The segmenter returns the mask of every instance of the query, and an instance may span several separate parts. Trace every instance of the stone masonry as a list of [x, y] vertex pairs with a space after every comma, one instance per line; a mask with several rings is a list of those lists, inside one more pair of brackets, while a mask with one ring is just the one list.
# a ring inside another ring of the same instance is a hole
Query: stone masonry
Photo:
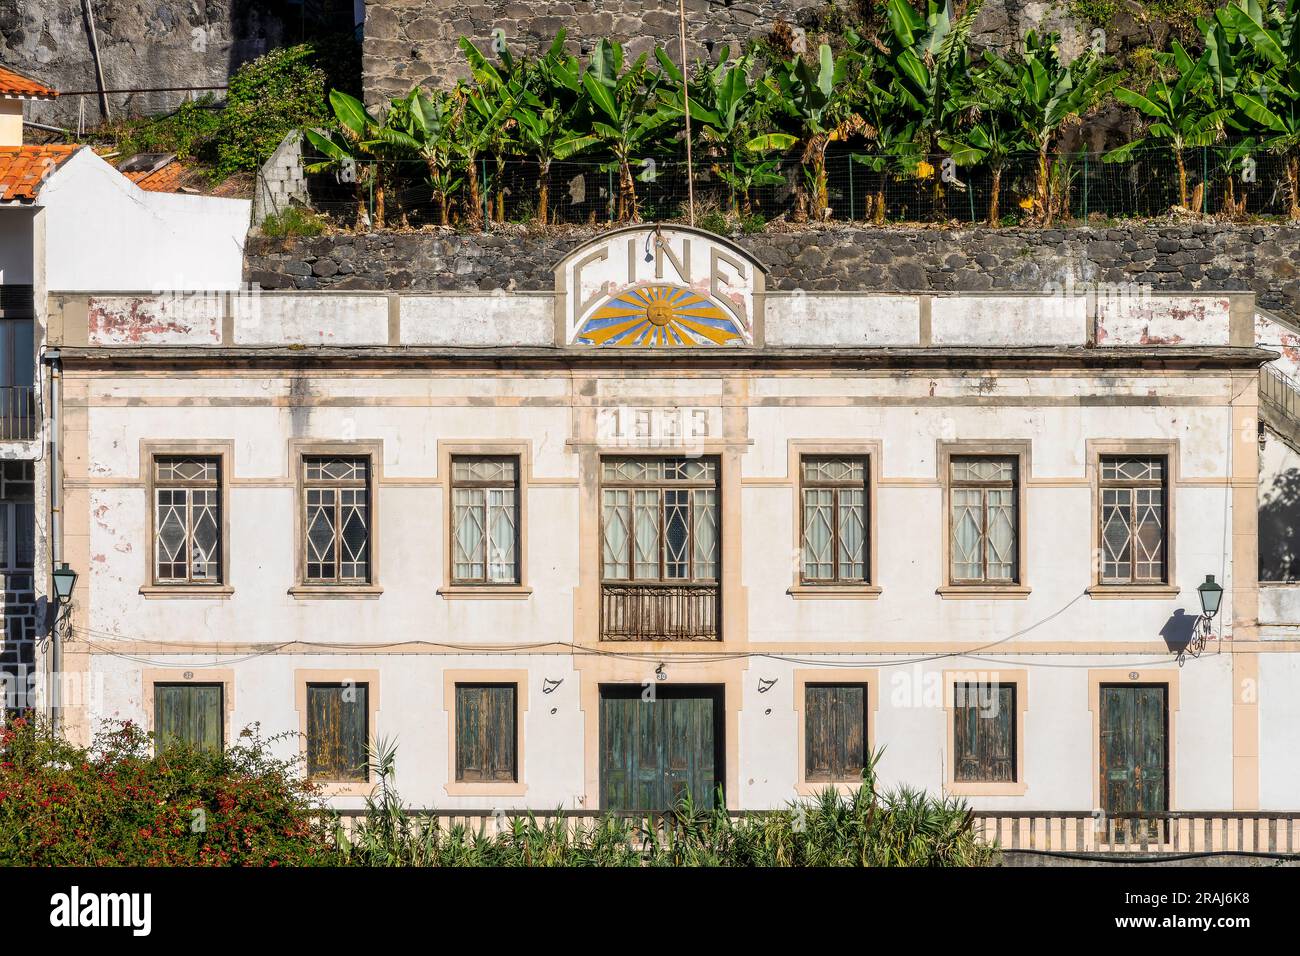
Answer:
[[[768, 287], [779, 290], [834, 291], [1036, 291], [1134, 283], [1155, 291], [1254, 291], [1261, 306], [1300, 319], [1300, 225], [1234, 226], [1206, 223], [1172, 225], [1145, 222], [1111, 228], [966, 230], [848, 226], [735, 236], [734, 240], [770, 269]], [[246, 249], [246, 278], [267, 288], [443, 291], [552, 289], [554, 266], [566, 252], [595, 232], [588, 227], [535, 233], [458, 234], [450, 230], [330, 235], [288, 242], [252, 236]]]

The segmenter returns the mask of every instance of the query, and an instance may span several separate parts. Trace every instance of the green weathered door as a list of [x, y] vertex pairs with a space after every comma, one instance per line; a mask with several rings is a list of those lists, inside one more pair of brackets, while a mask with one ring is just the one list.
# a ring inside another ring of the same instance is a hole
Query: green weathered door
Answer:
[[1102, 808], [1108, 815], [1139, 812], [1158, 812], [1168, 810], [1167, 685], [1101, 685], [1100, 690], [1100, 788]]
[[723, 782], [722, 723], [722, 688], [707, 686], [654, 687], [653, 699], [644, 699], [641, 684], [601, 687], [600, 732], [601, 808], [610, 810], [653, 811], [672, 809], [688, 792], [696, 807], [712, 808], [717, 788]]
[[222, 684], [155, 684], [154, 689], [154, 717], [156, 741], [159, 750], [180, 742], [198, 748], [223, 749], [222, 714]]

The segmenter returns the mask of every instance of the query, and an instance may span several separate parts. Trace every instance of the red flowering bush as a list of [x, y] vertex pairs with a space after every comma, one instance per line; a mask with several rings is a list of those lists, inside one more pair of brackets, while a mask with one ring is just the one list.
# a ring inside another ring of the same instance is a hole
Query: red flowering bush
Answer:
[[41, 723], [19, 718], [0, 728], [0, 864], [40, 866], [265, 866], [326, 864], [333, 862], [328, 817], [312, 785], [299, 774], [296, 761], [276, 758], [256, 728], [245, 730], [235, 745], [221, 752], [177, 746], [156, 754], [151, 736], [130, 722], [113, 725], [98, 736], [90, 749], [72, 746]]

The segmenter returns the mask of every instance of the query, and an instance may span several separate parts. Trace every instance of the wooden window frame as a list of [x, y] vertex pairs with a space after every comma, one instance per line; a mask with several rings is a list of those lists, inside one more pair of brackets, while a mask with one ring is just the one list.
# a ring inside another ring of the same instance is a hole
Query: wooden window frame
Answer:
[[[232, 546], [230, 528], [230, 490], [233, 477], [234, 441], [163, 441], [143, 440], [140, 445], [140, 475], [146, 491], [147, 533], [147, 562], [145, 583], [139, 588], [139, 594], [148, 599], [227, 599], [235, 593], [230, 577]], [[219, 581], [211, 583], [191, 582], [159, 582], [156, 577], [157, 561], [156, 547], [157, 521], [156, 497], [158, 486], [154, 464], [157, 459], [174, 457], [211, 458], [218, 462], [218, 506], [220, 514]]]
[[[716, 585], [720, 590], [723, 578], [722, 495], [722, 457], [715, 454], [688, 456], [680, 454], [624, 454], [602, 454], [599, 458], [599, 571], [601, 584], [662, 586], [691, 585]], [[604, 547], [605, 538], [604, 493], [608, 489], [626, 489], [632, 492], [654, 490], [659, 492], [657, 511], [658, 520], [657, 555], [659, 576], [655, 578], [635, 578], [636, 553], [635, 540], [635, 512], [631, 512], [631, 523], [628, 536], [628, 569], [631, 576], [626, 578], [609, 578], [605, 576]], [[615, 460], [642, 461], [654, 459], [683, 459], [711, 461], [715, 467], [715, 476], [712, 480], [672, 479], [624, 481], [615, 480], [607, 481], [604, 477], [604, 464]], [[664, 552], [665, 530], [665, 509], [662, 492], [669, 491], [692, 491], [688, 521], [689, 543], [686, 549], [690, 575], [678, 578], [667, 578]], [[717, 553], [715, 575], [709, 578], [699, 578], [695, 572], [696, 508], [694, 491], [711, 490], [716, 495], [715, 508], [717, 520], [715, 546]]]
[[[877, 440], [848, 442], [834, 439], [787, 440], [787, 475], [792, 491], [792, 552], [796, 557], [793, 566], [792, 582], [786, 593], [795, 600], [874, 600], [883, 592], [879, 580], [877, 517], [877, 494], [881, 455], [881, 443]], [[823, 458], [864, 458], [866, 463], [866, 560], [868, 580], [856, 583], [803, 583], [802, 571], [803, 494], [802, 461], [804, 457]]]
[[[1177, 489], [1181, 481], [1179, 444], [1177, 439], [1091, 439], [1086, 442], [1087, 464], [1087, 478], [1091, 494], [1091, 579], [1087, 591], [1092, 599], [1170, 599], [1180, 594], [1176, 565], [1177, 549]], [[1165, 579], [1163, 583], [1138, 582], [1129, 584], [1102, 582], [1101, 500], [1102, 496], [1101, 459], [1115, 456], [1165, 457], [1164, 543], [1165, 557]]]
[[[288, 459], [292, 470], [295, 490], [294, 525], [294, 585], [287, 591], [293, 597], [303, 599], [328, 598], [378, 598], [382, 593], [379, 574], [380, 559], [379, 490], [382, 484], [383, 446], [381, 441], [331, 442], [316, 442], [291, 440]], [[307, 579], [306, 514], [306, 493], [309, 487], [305, 479], [305, 463], [308, 458], [369, 458], [367, 483], [368, 581], [364, 583], [349, 581], [332, 582]]]
[[813, 796], [827, 789], [833, 789], [846, 794], [856, 790], [863, 782], [859, 779], [844, 781], [811, 781], [807, 779], [806, 760], [806, 690], [808, 685], [864, 685], [866, 689], [864, 718], [866, 722], [864, 741], [865, 753], [869, 755], [875, 752], [876, 729], [879, 706], [879, 674], [875, 668], [823, 668], [794, 671], [794, 708], [796, 715], [796, 734], [795, 742], [797, 769], [794, 789], [797, 796]]
[[[1028, 525], [1027, 488], [1032, 473], [1031, 442], [1027, 440], [996, 441], [975, 439], [937, 442], [938, 481], [942, 490], [941, 547], [941, 584], [935, 591], [943, 599], [1026, 599], [1030, 593], [1028, 561]], [[1015, 458], [1014, 500], [1016, 531], [1015, 581], [1009, 582], [984, 582], [952, 579], [952, 492], [955, 484], [951, 478], [951, 459], [964, 457]]]
[[[443, 536], [442, 585], [436, 592], [443, 599], [527, 600], [532, 594], [528, 576], [528, 508], [529, 488], [533, 481], [532, 470], [531, 441], [525, 440], [509, 440], [474, 442], [440, 441], [438, 443], [439, 480], [444, 502], [442, 511], [447, 530]], [[453, 580], [454, 505], [453, 501], [452, 460], [461, 457], [498, 458], [513, 457], [517, 459], [516, 486], [516, 584], [491, 583], [466, 584]]]
[[[1028, 791], [1025, 766], [1026, 745], [1025, 732], [1025, 717], [1029, 708], [1028, 671], [1023, 669], [990, 671], [968, 670], [948, 670], [943, 672], [945, 717], [947, 746], [944, 764], [944, 790], [947, 794], [959, 796], [1024, 796]], [[1013, 685], [1015, 706], [1014, 725], [1015, 780], [1009, 781], [960, 781], [956, 779], [955, 723], [956, 719], [956, 688], [958, 684], [982, 684]]]
[[[526, 717], [528, 710], [529, 672], [525, 670], [446, 670], [443, 674], [443, 709], [446, 716], [447, 774], [444, 792], [451, 797], [476, 796], [521, 797], [527, 793], [525, 748], [526, 736]], [[457, 727], [456, 718], [457, 684], [512, 684], [515, 688], [515, 754], [516, 780], [511, 782], [499, 781], [457, 781], [456, 776]]]
[[[799, 586], [807, 588], [828, 587], [857, 588], [870, 586], [875, 569], [871, 563], [871, 514], [870, 461], [868, 456], [859, 454], [827, 455], [805, 453], [800, 455], [798, 475], [799, 489], [799, 502], [798, 519], [800, 531], [799, 570]], [[835, 517], [831, 527], [832, 540], [831, 549], [834, 572], [830, 578], [809, 578], [806, 573], [803, 549], [807, 529], [806, 518], [806, 492], [811, 489], [832, 491], [832, 513]], [[839, 520], [841, 491], [862, 491], [863, 536], [861, 560], [864, 568], [863, 577], [842, 577], [840, 569], [840, 547], [841, 533]], [[806, 462], [834, 460], [857, 462], [862, 468], [862, 482], [844, 480], [807, 480], [803, 466]]]
[[[342, 684], [367, 685], [367, 743], [378, 735], [378, 718], [380, 707], [380, 692], [379, 671], [375, 669], [358, 670], [340, 669], [298, 669], [294, 671], [295, 693], [295, 708], [299, 716], [300, 754], [305, 771], [308, 752], [308, 717], [307, 698], [309, 685], [331, 684], [338, 685]], [[334, 781], [315, 778], [315, 782], [325, 796], [365, 796], [373, 792], [376, 781]]]

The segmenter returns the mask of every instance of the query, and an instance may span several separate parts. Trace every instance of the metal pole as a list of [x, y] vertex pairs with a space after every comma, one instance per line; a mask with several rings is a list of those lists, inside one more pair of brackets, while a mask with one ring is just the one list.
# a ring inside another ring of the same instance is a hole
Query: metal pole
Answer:
[[1084, 164], [1083, 201], [1083, 219], [1085, 223], [1088, 221], [1088, 192], [1089, 188], [1088, 169], [1088, 153], [1086, 149], [1083, 156]]
[[83, 9], [88, 25], [90, 46], [95, 67], [101, 109], [104, 120], [110, 119], [110, 113], [108, 99], [105, 90], [106, 86], [99, 52], [94, 15], [91, 0], [84, 0]]
[[688, 72], [686, 56], [685, 0], [678, 0], [679, 14], [679, 40], [681, 65], [683, 80], [683, 89], [685, 124], [687, 180], [688, 192], [688, 223], [693, 227], [695, 223], [695, 215], [693, 195], [693, 166], [691, 140], [691, 126]]
[[849, 221], [852, 222], [855, 217], [855, 199], [854, 192], [853, 161], [850, 155], [846, 161], [848, 165], [849, 205]]

